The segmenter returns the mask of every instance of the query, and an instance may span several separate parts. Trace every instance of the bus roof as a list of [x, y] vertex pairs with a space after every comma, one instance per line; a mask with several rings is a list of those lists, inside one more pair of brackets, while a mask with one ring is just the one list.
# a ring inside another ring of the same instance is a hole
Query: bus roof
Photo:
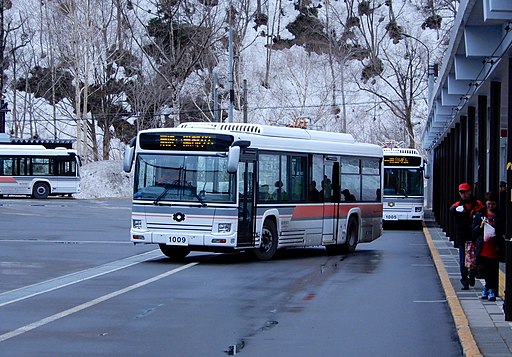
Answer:
[[236, 123], [212, 123], [206, 122], [196, 123], [193, 122], [189, 123], [184, 123], [179, 125], [178, 128], [211, 128], [222, 131], [236, 132], [260, 135], [264, 136], [310, 140], [317, 140], [350, 143], [355, 143], [355, 140], [352, 135], [344, 133], [336, 133], [295, 128], [271, 126], [258, 124]]
[[396, 154], [405, 155], [409, 155], [420, 156], [420, 152], [416, 149], [408, 148], [383, 148], [383, 152], [384, 156], [389, 155], [398, 155]]
[[364, 155], [382, 157], [382, 148], [378, 145], [356, 142], [352, 135], [343, 133], [336, 133], [295, 128], [269, 126], [267, 125], [239, 123], [221, 123], [195, 122], [193, 123], [184, 123], [175, 128], [148, 129], [140, 132], [157, 132], [168, 133], [172, 132], [191, 133], [220, 133], [233, 135], [236, 140], [249, 140], [252, 147], [263, 149], [279, 151], [292, 151], [308, 153], [313, 153], [336, 154], [342, 153], [352, 155]]
[[46, 148], [42, 145], [26, 145], [20, 146], [22, 145], [7, 144], [3, 144], [1, 145], [0, 146], [0, 151], [9, 150], [46, 150]]
[[0, 155], [5, 156], [5, 155], [18, 156], [60, 156], [77, 155], [76, 150], [64, 148], [48, 149], [41, 145], [10, 145], [0, 145]]

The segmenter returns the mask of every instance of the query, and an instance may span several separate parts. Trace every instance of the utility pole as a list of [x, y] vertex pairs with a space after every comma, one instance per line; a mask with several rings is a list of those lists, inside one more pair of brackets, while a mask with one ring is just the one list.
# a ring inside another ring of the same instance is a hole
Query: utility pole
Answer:
[[[229, 30], [229, 42], [228, 46], [229, 54], [228, 64], [229, 78], [229, 96], [228, 117], [227, 122], [232, 123], [233, 121], [233, 116], [234, 94], [234, 87], [233, 58], [233, 31], [231, 23], [230, 23]], [[230, 22], [231, 22], [231, 15], [230, 17]]]
[[217, 72], [214, 72], [214, 87], [213, 91], [214, 101], [214, 121], [216, 122], [220, 122], [218, 96], [218, 92], [219, 82]]
[[4, 63], [4, 45], [5, 47], [4, 40], [4, 0], [0, 0], [0, 64], [1, 68], [0, 75], [0, 133], [5, 133], [5, 115], [8, 110], [7, 107], [7, 103], [4, 102], [4, 97], [3, 93], [4, 85], [4, 72], [5, 68]]
[[234, 14], [233, 9], [234, 9], [232, 1], [229, 2], [228, 22], [229, 30], [228, 53], [228, 69], [229, 89], [229, 93], [228, 116], [226, 122], [233, 123], [234, 120], [233, 115], [235, 95], [234, 88], [234, 49], [233, 26], [233, 22]]
[[247, 88], [247, 81], [245, 78], [243, 81], [243, 96], [244, 100], [243, 117], [243, 123], [247, 123], [248, 121], [248, 117], [247, 119], [248, 113], [248, 107]]

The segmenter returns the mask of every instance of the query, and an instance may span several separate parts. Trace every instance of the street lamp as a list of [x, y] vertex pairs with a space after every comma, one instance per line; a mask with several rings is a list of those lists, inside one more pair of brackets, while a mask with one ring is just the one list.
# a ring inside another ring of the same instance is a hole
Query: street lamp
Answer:
[[428, 98], [430, 102], [431, 93], [433, 86], [433, 78], [435, 74], [435, 70], [430, 70], [433, 69], [430, 65], [430, 50], [426, 44], [422, 41], [415, 37], [406, 33], [401, 33], [401, 36], [413, 39], [414, 40], [421, 44], [426, 49], [427, 59], [427, 72], [426, 70], [427, 75], [428, 93]]
[[405, 37], [410, 38], [417, 41], [418, 42], [422, 45], [423, 45], [426, 50], [427, 56], [427, 75], [429, 76], [431, 75], [430, 68], [430, 51], [428, 47], [424, 42], [413, 36], [406, 33], [401, 33], [401, 36]]

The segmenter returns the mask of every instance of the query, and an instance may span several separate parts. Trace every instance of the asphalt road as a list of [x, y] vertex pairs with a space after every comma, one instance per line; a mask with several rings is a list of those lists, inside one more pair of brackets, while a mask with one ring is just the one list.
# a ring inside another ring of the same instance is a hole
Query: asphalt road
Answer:
[[224, 356], [234, 354], [249, 356], [450, 356], [462, 355], [454, 324], [422, 232], [418, 230], [386, 230], [384, 235], [373, 243], [359, 245], [355, 254], [347, 256], [328, 256], [322, 248], [288, 250], [271, 262], [257, 262], [245, 254], [223, 254], [193, 253], [181, 263], [172, 263], [152, 246], [134, 246], [128, 242], [131, 204], [126, 200], [79, 200], [54, 198], [42, 201], [29, 199], [0, 199], [0, 356]]

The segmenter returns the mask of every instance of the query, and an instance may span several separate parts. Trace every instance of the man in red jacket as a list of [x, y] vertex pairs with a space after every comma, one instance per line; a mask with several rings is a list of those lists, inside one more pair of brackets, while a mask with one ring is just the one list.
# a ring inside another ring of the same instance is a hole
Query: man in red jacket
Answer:
[[469, 270], [465, 265], [465, 241], [472, 241], [472, 227], [473, 215], [478, 211], [483, 208], [482, 202], [473, 197], [471, 193], [471, 186], [467, 183], [461, 183], [458, 188], [459, 194], [461, 199], [453, 204], [450, 209], [450, 212], [453, 216], [455, 220], [456, 235], [455, 244], [459, 250], [459, 261], [461, 277], [462, 290], [468, 290], [470, 286], [474, 286], [475, 282], [475, 276], [476, 272]]

